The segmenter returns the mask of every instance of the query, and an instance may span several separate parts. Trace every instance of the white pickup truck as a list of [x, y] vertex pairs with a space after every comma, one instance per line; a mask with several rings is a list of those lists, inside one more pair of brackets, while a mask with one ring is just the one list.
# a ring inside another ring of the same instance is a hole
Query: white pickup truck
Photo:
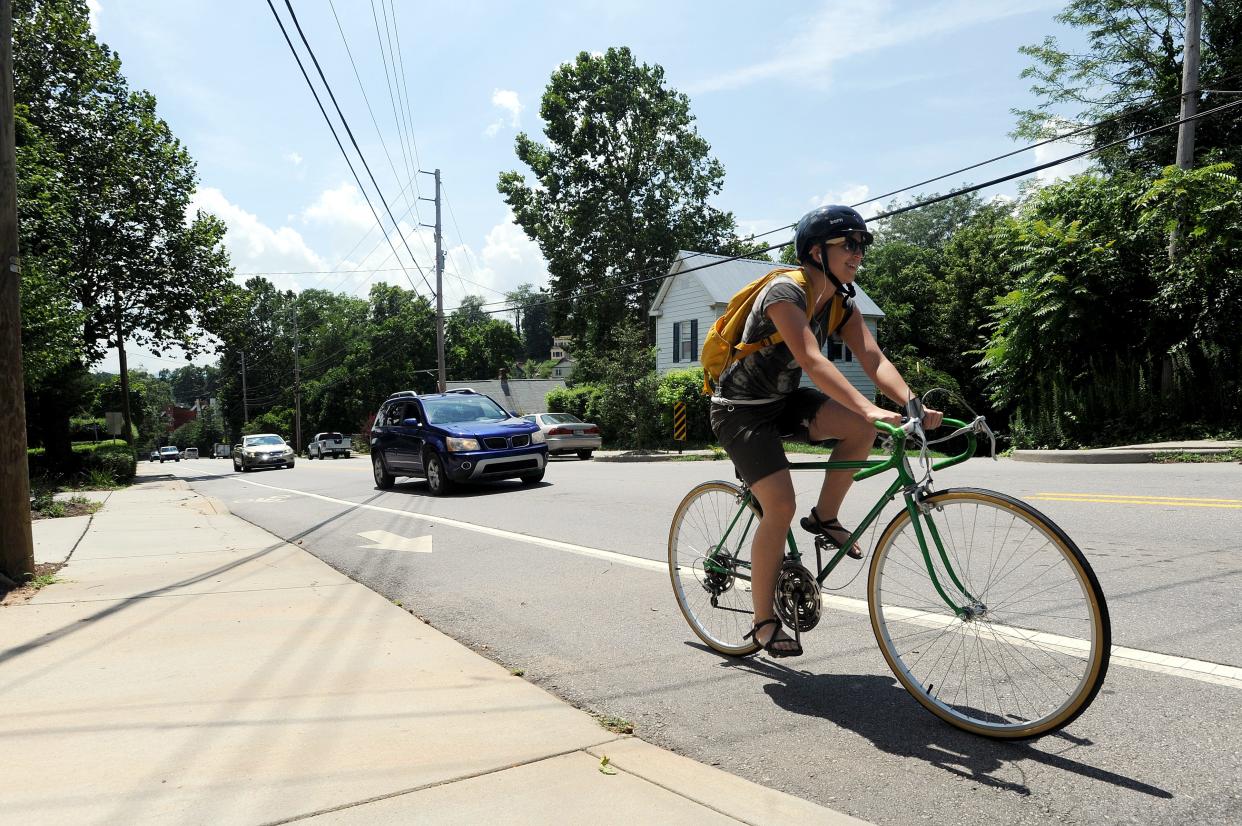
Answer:
[[324, 432], [316, 434], [313, 440], [307, 445], [307, 459], [323, 459], [330, 455], [334, 458], [342, 457], [349, 458], [351, 454], [351, 444], [349, 438], [338, 432]]

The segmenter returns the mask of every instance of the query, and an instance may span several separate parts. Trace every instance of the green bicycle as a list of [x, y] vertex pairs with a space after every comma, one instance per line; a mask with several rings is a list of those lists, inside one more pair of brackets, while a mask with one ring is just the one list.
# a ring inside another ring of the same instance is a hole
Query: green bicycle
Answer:
[[[930, 442], [915, 419], [900, 428], [878, 422], [876, 428], [893, 439], [889, 458], [852, 462], [796, 462], [795, 470], [857, 470], [856, 481], [894, 470], [896, 477], [844, 546], [858, 542], [886, 505], [900, 493], [905, 505], [881, 532], [870, 563], [866, 593], [871, 626], [886, 661], [901, 684], [929, 711], [956, 727], [983, 736], [1013, 740], [1038, 736], [1068, 725], [1086, 709], [1102, 686], [1109, 662], [1111, 629], [1104, 595], [1086, 558], [1064, 531], [1030, 505], [1001, 493], [969, 487], [932, 491], [931, 473], [965, 461], [975, 454], [978, 434], [995, 439], [981, 416], [969, 423], [946, 418], [943, 423], [955, 432]], [[747, 486], [711, 480], [693, 488], [677, 507], [669, 533], [668, 568], [679, 607], [696, 635], [716, 652], [747, 657], [761, 648], [745, 635], [752, 625], [750, 542], [760, 508]], [[846, 553], [819, 537], [815, 539], [816, 573], [805, 568], [791, 529], [774, 601], [778, 617], [799, 636], [819, 623], [823, 608], [822, 585]], [[963, 434], [968, 442], [963, 453], [935, 462], [928, 458], [926, 447]], [[908, 437], [917, 440], [925, 475], [917, 480], [905, 447]], [[859, 602], [835, 596], [841, 606]]]

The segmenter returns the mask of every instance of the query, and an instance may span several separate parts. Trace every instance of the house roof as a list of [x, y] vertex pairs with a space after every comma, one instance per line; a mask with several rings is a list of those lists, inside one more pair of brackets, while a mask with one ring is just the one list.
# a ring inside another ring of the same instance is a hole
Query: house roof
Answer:
[[[652, 302], [649, 314], [656, 315], [676, 276], [686, 269], [692, 270], [684, 275], [695, 278], [708, 295], [711, 303], [723, 307], [744, 286], [757, 278], [782, 265], [769, 260], [749, 259], [735, 259], [725, 256], [682, 250], [678, 255]], [[884, 313], [866, 293], [860, 285], [856, 285], [857, 292], [855, 298], [857, 308], [867, 317], [883, 317]], [[707, 264], [713, 265], [702, 269], [696, 269]], [[711, 264], [716, 261], [724, 263]]]

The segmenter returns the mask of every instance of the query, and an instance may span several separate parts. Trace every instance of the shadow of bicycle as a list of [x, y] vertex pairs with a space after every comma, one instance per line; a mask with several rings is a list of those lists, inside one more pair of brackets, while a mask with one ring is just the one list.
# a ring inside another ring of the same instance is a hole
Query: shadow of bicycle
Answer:
[[[745, 669], [773, 679], [763, 689], [779, 707], [789, 712], [826, 719], [871, 741], [878, 748], [896, 756], [920, 760], [954, 775], [987, 786], [1027, 797], [1033, 791], [1026, 785], [997, 777], [1003, 767], [1032, 762], [1162, 799], [1173, 799], [1173, 794], [1165, 789], [1067, 757], [1068, 750], [1095, 745], [1092, 741], [1061, 731], [1030, 742], [997, 741], [979, 737], [952, 728], [923, 709], [893, 677], [855, 674], [811, 674], [758, 658], [743, 662], [729, 661], [726, 666]], [[1068, 747], [1060, 753], [1051, 753], [1035, 746], [1053, 741]]]

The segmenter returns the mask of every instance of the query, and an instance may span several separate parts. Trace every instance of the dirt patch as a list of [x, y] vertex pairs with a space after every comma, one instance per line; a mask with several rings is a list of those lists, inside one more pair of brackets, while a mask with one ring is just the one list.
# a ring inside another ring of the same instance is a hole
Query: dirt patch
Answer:
[[26, 583], [11, 587], [6, 580], [0, 580], [0, 607], [6, 607], [25, 603], [30, 599], [40, 590], [56, 581], [56, 573], [63, 567], [64, 563], [36, 563], [33, 577]]
[[36, 497], [31, 507], [31, 520], [54, 518], [69, 517], [94, 514], [102, 507], [102, 503], [91, 500], [83, 496], [76, 495], [65, 499], [53, 499], [49, 496]]

